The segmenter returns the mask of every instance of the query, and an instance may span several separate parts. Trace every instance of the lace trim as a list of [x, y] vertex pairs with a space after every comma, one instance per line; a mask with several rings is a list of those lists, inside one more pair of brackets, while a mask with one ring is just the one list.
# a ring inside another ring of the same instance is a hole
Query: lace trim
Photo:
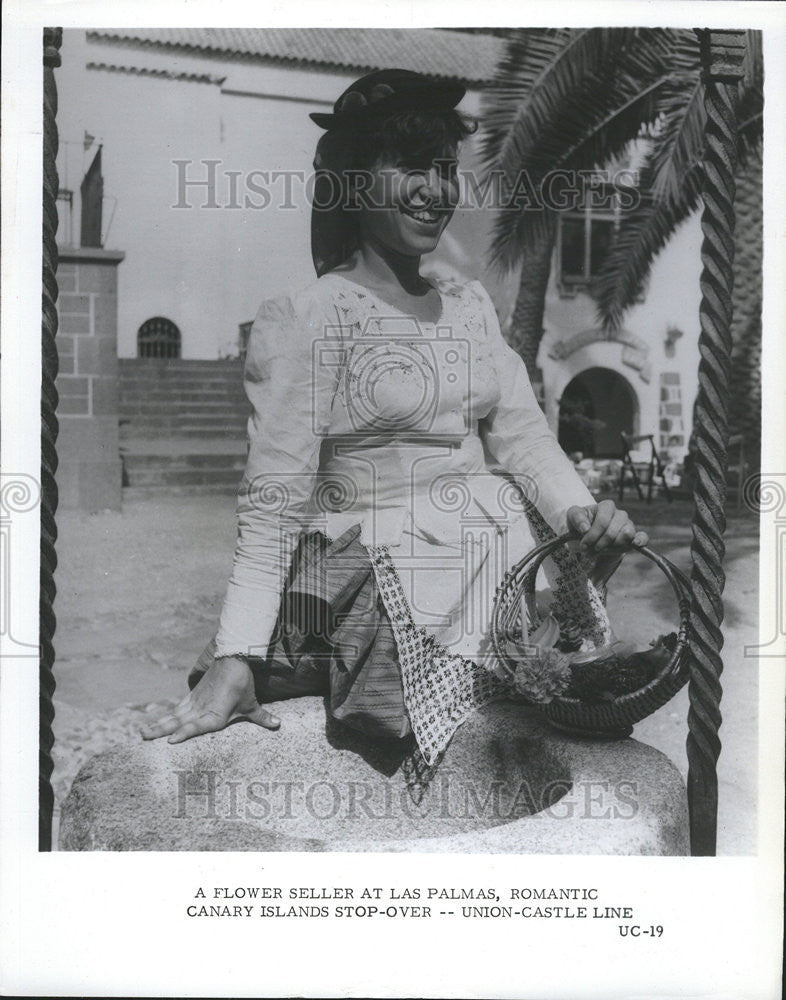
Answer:
[[436, 765], [454, 733], [470, 714], [484, 705], [509, 693], [512, 684], [497, 677], [487, 669], [446, 649], [426, 628], [415, 623], [402, 585], [387, 546], [367, 546], [380, 592], [388, 614], [397, 644], [404, 697], [413, 732], [421, 753], [427, 765]]
[[[587, 639], [596, 647], [605, 645], [613, 641], [615, 637], [608, 614], [598, 590], [587, 577], [594, 562], [594, 556], [575, 553], [561, 547], [550, 555], [559, 572], [555, 583], [552, 613], [560, 620], [570, 619], [578, 626], [581, 636]], [[553, 539], [555, 534], [537, 509], [526, 500], [526, 514], [537, 544]], [[530, 621], [527, 627], [531, 630], [539, 623]]]

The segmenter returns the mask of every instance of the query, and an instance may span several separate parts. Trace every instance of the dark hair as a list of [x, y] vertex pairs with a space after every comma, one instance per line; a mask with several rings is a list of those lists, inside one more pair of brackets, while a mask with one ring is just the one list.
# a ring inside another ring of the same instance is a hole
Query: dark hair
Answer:
[[459, 143], [477, 130], [476, 120], [454, 109], [423, 109], [368, 116], [362, 127], [354, 129], [347, 138], [354, 148], [353, 167], [358, 170], [371, 169], [379, 160], [402, 161], [413, 168], [430, 165], [432, 161], [457, 148]]

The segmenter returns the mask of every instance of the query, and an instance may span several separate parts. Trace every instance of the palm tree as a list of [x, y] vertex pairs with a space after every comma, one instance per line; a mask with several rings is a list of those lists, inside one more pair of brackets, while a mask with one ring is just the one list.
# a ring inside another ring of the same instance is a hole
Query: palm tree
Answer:
[[[591, 29], [517, 29], [512, 32], [495, 81], [484, 99], [482, 153], [486, 169], [500, 171], [511, 196], [523, 174], [529, 179], [528, 191], [540, 191], [549, 172], [608, 168], [627, 153], [636, 139], [645, 146], [637, 208], [624, 214], [607, 260], [593, 285], [600, 323], [606, 328], [618, 327], [626, 309], [638, 299], [653, 261], [678, 226], [699, 204], [704, 131], [699, 45], [693, 31], [653, 28], [595, 28]], [[513, 197], [497, 211], [492, 235], [491, 260], [506, 271], [522, 266], [510, 338], [536, 378], [535, 360], [542, 333], [543, 309], [553, 250], [556, 212], [550, 207], [535, 212]], [[755, 171], [762, 126], [762, 68], [760, 32], [748, 32], [748, 61], [740, 99], [740, 169]], [[738, 315], [751, 315], [753, 307], [746, 303]], [[755, 289], [746, 286], [744, 294], [755, 300]]]

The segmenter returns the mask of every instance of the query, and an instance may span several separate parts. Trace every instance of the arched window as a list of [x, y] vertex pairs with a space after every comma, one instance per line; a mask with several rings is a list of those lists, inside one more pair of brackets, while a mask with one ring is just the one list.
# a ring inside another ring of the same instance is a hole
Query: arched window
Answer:
[[181, 349], [181, 335], [177, 326], [170, 320], [164, 317], [153, 317], [142, 324], [138, 331], [137, 338], [138, 357], [145, 358], [173, 359], [180, 357]]

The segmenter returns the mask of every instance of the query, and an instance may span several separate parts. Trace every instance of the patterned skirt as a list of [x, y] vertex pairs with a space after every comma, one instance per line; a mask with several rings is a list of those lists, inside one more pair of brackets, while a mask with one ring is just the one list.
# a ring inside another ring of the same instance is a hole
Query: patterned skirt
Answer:
[[[276, 627], [265, 658], [250, 658], [258, 702], [265, 703], [306, 695], [323, 695], [332, 718], [375, 739], [402, 740], [413, 736], [426, 766], [436, 765], [454, 733], [470, 713], [493, 700], [510, 695], [513, 681], [491, 663], [479, 664], [445, 647], [428, 629], [414, 621], [409, 602], [387, 547], [362, 545], [359, 524], [332, 541], [319, 532], [301, 535], [286, 579]], [[562, 555], [556, 601], [584, 620], [586, 632], [602, 642], [608, 639], [610, 627], [602, 604], [579, 562], [571, 563]], [[213, 662], [216, 642], [211, 639], [188, 678], [192, 689]], [[529, 520], [540, 541], [549, 529], [536, 513]]]
[[[284, 587], [277, 623], [266, 657], [249, 659], [260, 704], [305, 695], [325, 695], [331, 717], [376, 739], [402, 739], [413, 735], [427, 764], [434, 764], [457, 728], [470, 712], [507, 692], [510, 687], [486, 669], [445, 649], [426, 629], [415, 624], [393, 563], [384, 547], [367, 548], [359, 542], [360, 529], [357, 525], [332, 542], [319, 532], [301, 535]], [[188, 677], [192, 689], [213, 662], [216, 642], [211, 639]]]

